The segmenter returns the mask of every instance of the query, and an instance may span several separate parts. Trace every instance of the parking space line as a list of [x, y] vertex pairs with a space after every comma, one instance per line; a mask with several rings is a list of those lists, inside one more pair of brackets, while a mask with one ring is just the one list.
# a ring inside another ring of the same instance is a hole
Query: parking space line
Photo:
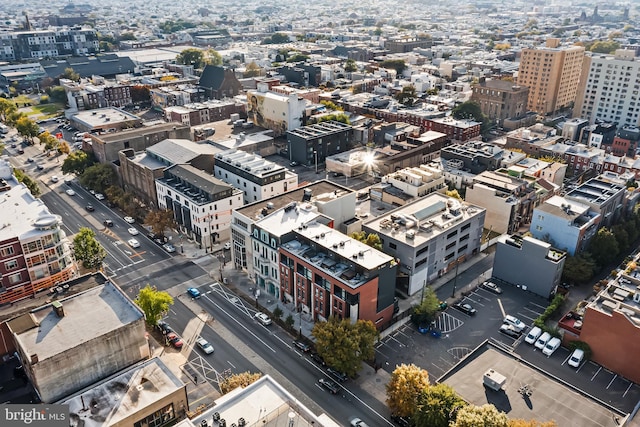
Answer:
[[411, 340], [413, 338], [411, 337], [410, 336], [405, 334], [406, 333], [403, 333], [401, 329], [400, 329], [396, 331], [396, 333], [401, 335]]
[[525, 307], [522, 308], [525, 310], [526, 310], [530, 311], [536, 315], [537, 318], [541, 313], [531, 309], [525, 306]]
[[617, 377], [617, 373], [611, 380], [606, 388], [607, 389], [611, 388], [610, 387]]
[[584, 362], [577, 368], [576, 373], [580, 373], [579, 372], [583, 366], [584, 366], [588, 363]]
[[533, 302], [531, 302], [529, 303], [540, 308], [542, 311], [546, 310], [546, 307], [544, 307]]
[[624, 398], [630, 389], [634, 384], [633, 382], [630, 382], [629, 386], [627, 388], [622, 396]]
[[592, 382], [597, 375], [602, 369], [602, 367], [599, 367], [599, 368], [594, 374], [591, 379]]
[[484, 299], [487, 301], [491, 301], [491, 298], [488, 298], [485, 296], [476, 291], [473, 291], [472, 294]]
[[462, 302], [466, 302], [464, 301], [468, 300], [474, 304], [480, 306], [484, 307], [485, 305], [477, 301], [469, 296], [465, 296], [462, 301]]
[[520, 312], [518, 312], [518, 316], [529, 320], [532, 321], [533, 321], [537, 318], [533, 318], [526, 315]]
[[388, 337], [390, 338], [390, 339], [395, 341], [399, 344], [401, 348], [404, 347], [406, 347], [406, 345], [402, 343], [402, 342], [398, 340], [393, 336], [392, 335]]
[[570, 352], [561, 364], [561, 366], [565, 365], [565, 364], [569, 359], [571, 355], [571, 354]]
[[497, 299], [497, 300], [503, 319], [506, 315], [506, 313], [503, 306], [500, 298]]

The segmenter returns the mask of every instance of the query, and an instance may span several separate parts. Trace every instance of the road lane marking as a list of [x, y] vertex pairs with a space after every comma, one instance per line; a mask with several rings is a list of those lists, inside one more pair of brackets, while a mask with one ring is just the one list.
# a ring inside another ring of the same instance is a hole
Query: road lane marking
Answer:
[[250, 334], [257, 340], [274, 353], [277, 353], [276, 350], [271, 347], [248, 328], [223, 308], [216, 302], [211, 299], [208, 295], [205, 295], [206, 300], [207, 299], [219, 309], [231, 319], [244, 329]]
[[506, 313], [503, 306], [500, 298], [498, 298], [497, 301], [503, 318], [506, 317]]
[[226, 362], [234, 369], [238, 369], [229, 361]]

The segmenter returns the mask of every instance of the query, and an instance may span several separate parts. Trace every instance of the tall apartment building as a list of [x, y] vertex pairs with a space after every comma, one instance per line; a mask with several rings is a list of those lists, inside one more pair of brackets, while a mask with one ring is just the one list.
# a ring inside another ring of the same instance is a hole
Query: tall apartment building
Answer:
[[517, 81], [518, 85], [529, 87], [528, 109], [542, 115], [548, 114], [571, 105], [575, 101], [580, 79], [585, 48], [581, 46], [560, 47], [560, 39], [548, 39], [545, 47], [522, 49]]
[[585, 55], [581, 80], [574, 110], [574, 116], [583, 118], [593, 124], [597, 121], [610, 122], [616, 123], [618, 127], [637, 127], [640, 123], [640, 63], [636, 59], [636, 54], [634, 50], [618, 49], [614, 55], [593, 54]]
[[516, 117], [523, 115], [527, 110], [529, 90], [527, 87], [516, 85], [512, 82], [508, 81], [494, 79], [488, 80], [481, 78], [479, 83], [472, 88], [473, 91], [471, 99], [479, 104], [482, 112], [490, 119], [501, 125], [504, 119]]
[[62, 223], [60, 216], [52, 215], [41, 200], [33, 197], [28, 189], [11, 175], [11, 168], [8, 162], [0, 161], [0, 209], [2, 213], [0, 224], [0, 305], [17, 301], [35, 296], [39, 292], [51, 288], [58, 283], [64, 282], [75, 276], [77, 268], [70, 249], [70, 243], [61, 227]]
[[415, 294], [431, 281], [450, 271], [461, 261], [479, 252], [485, 219], [485, 209], [456, 199], [450, 198], [440, 193], [432, 193], [428, 195], [363, 224], [363, 232], [378, 234], [381, 238], [384, 252], [396, 258], [399, 262], [397, 288], [409, 295]]
[[167, 209], [173, 212], [174, 219], [182, 231], [192, 238], [202, 246], [213, 249], [213, 244], [216, 240], [228, 238], [232, 211], [242, 206], [242, 192], [201, 170], [187, 164], [177, 164], [165, 169], [163, 178], [156, 180], [157, 203], [160, 209]]
[[67, 56], [81, 56], [98, 53], [99, 49], [98, 35], [93, 28], [68, 28], [64, 27], [51, 30], [17, 31], [0, 34], [0, 61], [14, 61], [43, 58], [53, 58]]
[[295, 93], [288, 95], [283, 95], [269, 91], [267, 83], [258, 83], [258, 90], [249, 90], [247, 93], [248, 106], [247, 111], [248, 117], [258, 126], [274, 131], [274, 136], [279, 136], [283, 135], [288, 131], [295, 129], [303, 125], [307, 100]]

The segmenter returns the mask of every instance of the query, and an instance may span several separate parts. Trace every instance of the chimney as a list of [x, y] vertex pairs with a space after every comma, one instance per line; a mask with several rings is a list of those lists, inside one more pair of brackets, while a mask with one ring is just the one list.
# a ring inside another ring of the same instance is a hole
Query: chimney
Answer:
[[64, 312], [62, 304], [58, 301], [53, 301], [52, 304], [51, 304], [57, 316], [60, 318], [64, 317]]

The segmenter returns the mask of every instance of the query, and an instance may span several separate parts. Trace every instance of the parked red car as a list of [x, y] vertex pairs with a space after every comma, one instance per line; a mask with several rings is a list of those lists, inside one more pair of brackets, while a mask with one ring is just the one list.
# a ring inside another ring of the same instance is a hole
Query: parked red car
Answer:
[[167, 340], [170, 342], [173, 347], [177, 349], [181, 349], [183, 345], [183, 343], [181, 339], [176, 333], [172, 332], [171, 332], [166, 335]]

